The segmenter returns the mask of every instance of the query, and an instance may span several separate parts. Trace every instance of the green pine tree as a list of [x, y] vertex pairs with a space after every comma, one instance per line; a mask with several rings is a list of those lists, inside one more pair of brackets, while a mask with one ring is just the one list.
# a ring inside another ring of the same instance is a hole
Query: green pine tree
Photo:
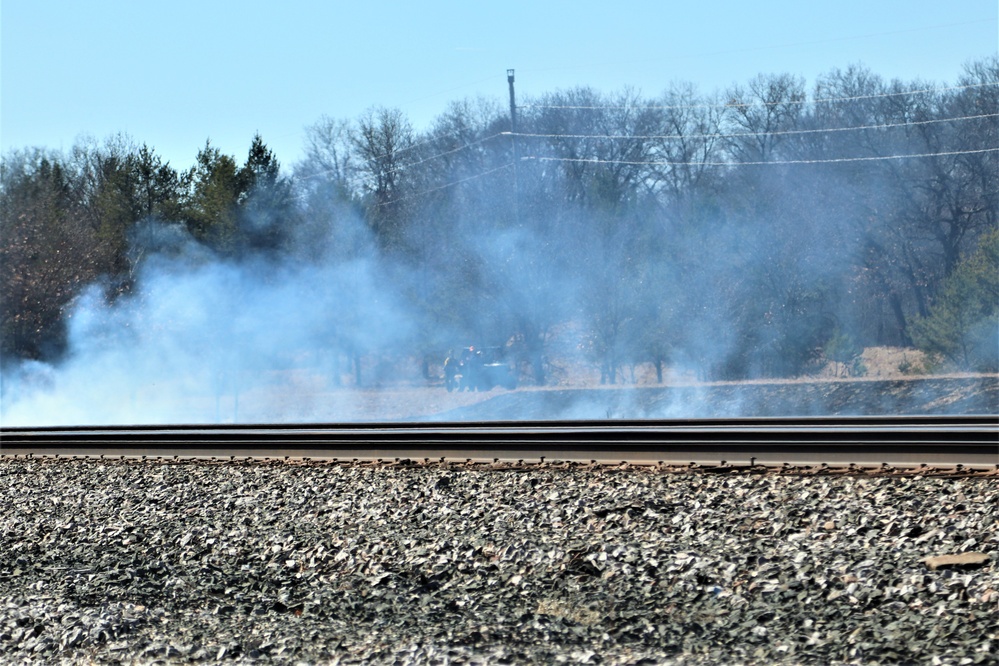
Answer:
[[986, 372], [999, 371], [999, 228], [982, 237], [976, 251], [959, 263], [952, 274], [946, 279], [928, 316], [917, 320], [913, 326], [913, 338], [917, 346], [925, 352], [942, 357], [962, 369]]

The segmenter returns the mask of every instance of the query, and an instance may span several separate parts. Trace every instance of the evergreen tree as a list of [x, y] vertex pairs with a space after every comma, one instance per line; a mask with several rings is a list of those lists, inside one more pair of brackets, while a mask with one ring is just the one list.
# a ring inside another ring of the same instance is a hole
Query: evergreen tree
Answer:
[[942, 356], [962, 369], [989, 372], [999, 371], [999, 228], [983, 236], [975, 253], [960, 262], [955, 270], [944, 282], [941, 290], [927, 317], [918, 319], [913, 326], [913, 337], [918, 347], [929, 353]]
[[293, 213], [290, 183], [280, 176], [280, 165], [274, 154], [264, 143], [258, 133], [253, 139], [246, 162], [239, 173], [240, 189], [242, 193], [238, 214], [238, 227], [236, 243], [240, 251], [275, 251], [284, 248], [289, 236]]
[[220, 251], [231, 251], [237, 227], [237, 207], [245, 193], [246, 178], [241, 173], [232, 157], [225, 155], [207, 141], [205, 147], [197, 153], [196, 164], [185, 176], [189, 186], [183, 213], [187, 227], [194, 238]]

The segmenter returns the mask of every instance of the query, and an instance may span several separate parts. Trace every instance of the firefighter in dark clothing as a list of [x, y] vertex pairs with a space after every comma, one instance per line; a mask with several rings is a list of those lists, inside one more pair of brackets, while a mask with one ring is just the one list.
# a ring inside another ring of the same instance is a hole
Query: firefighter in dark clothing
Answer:
[[453, 357], [453, 351], [449, 350], [444, 362], [444, 375], [445, 387], [448, 392], [452, 392], [456, 388], [456, 376], [458, 372], [458, 361]]

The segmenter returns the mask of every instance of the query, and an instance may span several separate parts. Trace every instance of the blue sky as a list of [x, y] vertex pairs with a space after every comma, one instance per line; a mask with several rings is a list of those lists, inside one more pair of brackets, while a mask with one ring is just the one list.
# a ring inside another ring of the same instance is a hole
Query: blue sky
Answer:
[[507, 103], [506, 69], [515, 68], [518, 98], [586, 84], [609, 94], [630, 85], [648, 96], [658, 95], [671, 81], [688, 81], [705, 93], [748, 81], [757, 74], [788, 73], [803, 76], [809, 85], [828, 71], [859, 63], [884, 77], [952, 84], [967, 62], [995, 55], [999, 49], [999, 4], [994, 0], [842, 0], [836, 3], [777, 0], [762, 3], [637, 1], [378, 2], [217, 0], [1, 0], [0, 19], [0, 150], [35, 146], [67, 150], [84, 134], [101, 141], [119, 131], [150, 146], [177, 168], [187, 168], [206, 139], [242, 162], [257, 131], [286, 168], [301, 158], [304, 128], [327, 116], [354, 120], [368, 108], [382, 106], [402, 109], [417, 130], [426, 129], [451, 101], [481, 95]]

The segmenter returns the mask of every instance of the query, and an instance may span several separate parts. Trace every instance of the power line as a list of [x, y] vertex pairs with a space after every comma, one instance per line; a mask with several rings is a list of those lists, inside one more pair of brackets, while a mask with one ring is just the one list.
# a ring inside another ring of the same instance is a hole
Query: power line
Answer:
[[387, 171], [387, 173], [395, 173], [420, 164], [465, 150], [474, 146], [485, 142], [502, 135], [510, 133], [504, 132], [500, 132], [471, 142], [459, 147], [409, 163], [399, 165]]
[[[757, 104], [765, 105], [839, 102], [970, 89], [998, 85], [997, 83], [982, 83], [960, 86], [922, 89], [860, 96], [820, 99], [810, 102], [806, 100], [768, 103], [761, 102], [747, 103], [733, 103], [713, 105], [668, 105], [664, 106], [606, 105], [583, 106], [569, 105], [519, 105], [514, 108], [607, 110], [620, 109], [653, 110], [748, 107]], [[531, 138], [601, 139], [616, 140], [652, 140], [742, 138], [760, 136], [764, 133], [748, 132], [677, 135], [601, 135], [500, 132], [468, 143], [462, 146], [404, 164], [396, 165], [385, 173], [396, 173], [441, 157], [457, 153], [500, 136], [509, 136]], [[796, 130], [781, 130], [765, 133], [769, 136], [829, 133], [834, 132], [887, 129], [899, 127], [925, 125], [937, 123], [993, 118], [999, 114], [980, 114], [980, 115], [852, 127]], [[408, 145], [392, 152], [374, 156], [370, 160], [379, 160], [394, 154], [398, 155], [438, 141], [440, 137], [430, 137], [425, 140]], [[310, 174], [304, 178], [318, 178], [334, 170], [326, 170]]]
[[554, 109], [577, 110], [682, 110], [732, 108], [743, 108], [755, 106], [801, 105], [859, 101], [864, 100], [903, 96], [964, 90], [999, 85], [999, 83], [991, 82], [959, 86], [919, 89], [895, 92], [832, 98], [822, 98], [813, 100], [803, 99], [797, 99], [775, 102], [768, 102], [756, 101], [747, 103], [732, 101], [720, 104], [660, 105], [562, 105], [530, 104], [517, 106], [522, 109]]
[[[593, 158], [574, 158], [539, 156], [524, 156], [519, 159], [525, 161], [565, 162], [593, 164], [606, 164], [640, 166], [707, 166], [730, 167], [742, 166], [823, 164], [880, 161], [968, 155], [999, 152], [999, 147], [986, 149], [880, 156], [794, 160], [755, 161], [749, 162], [717, 161], [703, 162], [610, 160]], [[417, 198], [467, 182], [481, 178], [513, 166], [515, 162], [510, 162], [477, 174], [414, 193], [376, 204], [375, 207], [381, 207]], [[510, 134], [506, 132], [499, 134]]]
[[[384, 173], [397, 173], [411, 167], [452, 154], [457, 153], [502, 135], [510, 133], [507, 132], [501, 132], [475, 140], [461, 146], [405, 164], [396, 165]], [[440, 137], [434, 137], [425, 141], [418, 143], [395, 152], [396, 155], [403, 152], [419, 146], [426, 145], [438, 141]], [[302, 177], [306, 179], [317, 178], [335, 171], [334, 169], [325, 169], [308, 174]], [[371, 160], [377, 160], [387, 156], [391, 153], [382, 154], [369, 159]]]
[[692, 139], [740, 138], [762, 136], [813, 134], [862, 130], [875, 130], [924, 125], [999, 117], [999, 113], [968, 116], [899, 123], [835, 128], [824, 128], [793, 130], [779, 130], [767, 132], [755, 132], [691, 134], [655, 135], [610, 135], [576, 134], [518, 133], [504, 132], [500, 133], [521, 137], [547, 138], [596, 139], [623, 140]]
[[[424, 163], [463, 151], [501, 136], [540, 138], [631, 140], [707, 139], [784, 135], [815, 134], [850, 131], [877, 130], [999, 117], [998, 113], [851, 127], [781, 130], [770, 132], [742, 132], [680, 135], [603, 135], [527, 133], [503, 131], [475, 140], [458, 147], [390, 168], [386, 173], [396, 173]], [[961, 155], [994, 152], [999, 148], [977, 150], [865, 157], [743, 162], [716, 161], [708, 162], [637, 161], [539, 156], [523, 156], [521, 160], [554, 161], [599, 164], [615, 164], [643, 166], [740, 166], [818, 164], [890, 160]], [[718, 105], [624, 106], [522, 105], [513, 108], [577, 109], [684, 109], [746, 107], [755, 104], [807, 104], [807, 100], [786, 102], [768, 103], [731, 103]], [[914, 90], [849, 97], [818, 99], [810, 103], [841, 102], [938, 92], [962, 90], [999, 85], [995, 82], [960, 86]], [[379, 207], [422, 196], [488, 175], [514, 165], [514, 161], [478, 174], [375, 205]], [[393, 151], [397, 155], [439, 141], [439, 136], [430, 138]], [[305, 178], [317, 178], [334, 170], [326, 170], [310, 174]], [[370, 158], [376, 160], [389, 156], [392, 152]]]
[[417, 192], [388, 201], [375, 204], [375, 207], [381, 207], [427, 195], [428, 194], [461, 184], [473, 180], [480, 178], [513, 166], [513, 161], [505, 164], [474, 175], [425, 190]]
[[741, 162], [726, 161], [722, 162], [700, 162], [607, 160], [594, 158], [574, 158], [535, 156], [526, 156], [520, 159], [541, 161], [604, 164], [643, 166], [724, 166], [728, 167], [745, 166], [822, 164], [856, 162], [877, 161], [953, 156], [999, 152], [999, 147], [983, 149], [883, 156], [814, 159], [804, 160], [784, 160]]
[[438, 140], [438, 137], [431, 136], [421, 141], [415, 142], [400, 148], [394, 149], [389, 152], [382, 153], [371, 157], [370, 160], [377, 160], [394, 155], [398, 155], [435, 142]]

